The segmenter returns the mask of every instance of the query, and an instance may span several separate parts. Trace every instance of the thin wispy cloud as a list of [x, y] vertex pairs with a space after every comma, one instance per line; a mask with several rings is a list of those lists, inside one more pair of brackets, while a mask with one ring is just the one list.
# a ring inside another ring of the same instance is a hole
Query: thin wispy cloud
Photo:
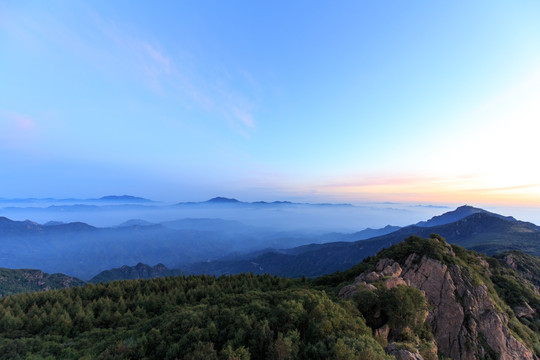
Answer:
[[[225, 121], [234, 121], [232, 128], [244, 135], [251, 129], [255, 128], [255, 102], [248, 94], [233, 90], [232, 81], [244, 81], [251, 87], [255, 86], [256, 80], [246, 70], [232, 71], [223, 66], [212, 74], [202, 71], [198, 55], [189, 48], [182, 48], [183, 56], [178, 55], [178, 48], [173, 51], [163, 46], [149, 34], [136, 34], [130, 33], [129, 29], [107, 20], [93, 10], [92, 17], [96, 27], [110, 44], [114, 44], [110, 48], [114, 56], [118, 61], [116, 66], [121, 67], [120, 73], [124, 73], [128, 68], [130, 77], [137, 78], [142, 74], [147, 87], [158, 94], [188, 107], [195, 107], [220, 117]], [[215, 81], [209, 83], [208, 78], [214, 77]]]
[[171, 72], [170, 67], [171, 69], [171, 63], [169, 57], [166, 56], [147, 43], [143, 43], [142, 45], [147, 51], [149, 55], [154, 62], [154, 64], [157, 64], [156, 71], [160, 73], [170, 74]]

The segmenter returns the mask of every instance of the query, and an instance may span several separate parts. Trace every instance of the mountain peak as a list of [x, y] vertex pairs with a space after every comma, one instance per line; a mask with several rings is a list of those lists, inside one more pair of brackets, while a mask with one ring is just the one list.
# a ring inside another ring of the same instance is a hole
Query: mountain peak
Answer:
[[240, 203], [240, 201], [236, 199], [232, 198], [219, 197], [215, 197], [211, 199], [206, 201], [208, 203]]
[[490, 212], [486, 210], [468, 205], [463, 205], [453, 210], [434, 217], [426, 221], [422, 221], [416, 224], [417, 226], [422, 227], [429, 227], [448, 224], [465, 218], [471, 215], [479, 213], [487, 214], [496, 217], [506, 220], [511, 221], [516, 221], [513, 217], [509, 216], [509, 217]]
[[129, 195], [119, 195], [121, 196], [113, 195], [107, 195], [109, 196], [104, 196], [98, 199], [98, 200], [103, 201], [117, 201], [138, 202], [151, 202], [151, 200], [139, 197], [137, 197]]

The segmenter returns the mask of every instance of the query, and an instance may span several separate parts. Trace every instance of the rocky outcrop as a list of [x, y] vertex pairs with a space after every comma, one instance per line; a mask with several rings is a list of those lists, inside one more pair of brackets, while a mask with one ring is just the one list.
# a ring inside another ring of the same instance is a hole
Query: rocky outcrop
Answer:
[[[403, 276], [412, 286], [424, 291], [428, 302], [432, 308], [428, 316], [440, 352], [454, 359], [472, 360], [485, 357], [488, 352], [498, 353], [501, 360], [512, 359], [533, 359], [534, 355], [522, 344], [513, 337], [508, 330], [506, 316], [498, 312], [489, 296], [485, 285], [473, 285], [456, 264], [448, 266], [440, 262], [423, 256], [419, 263], [408, 267]], [[412, 264], [417, 260], [418, 255], [412, 253], [405, 263]]]
[[415, 351], [411, 351], [410, 349], [404, 349], [400, 348], [394, 343], [390, 343], [386, 349], [387, 353], [396, 357], [396, 360], [424, 360], [424, 359], [419, 353]]
[[0, 297], [23, 292], [44, 291], [55, 289], [67, 288], [85, 285], [82, 280], [60, 273], [52, 274], [45, 273], [41, 270], [25, 269], [12, 269], [0, 268]]
[[365, 288], [368, 290], [376, 290], [375, 286], [371, 284], [378, 281], [382, 281], [385, 287], [388, 289], [401, 285], [409, 285], [408, 281], [404, 280], [403, 278], [399, 277], [402, 273], [402, 268], [398, 263], [391, 259], [382, 259], [377, 264], [375, 272], [363, 273], [355, 279], [354, 283], [346, 286], [341, 289], [338, 295], [343, 298], [350, 299], [359, 288]]
[[524, 317], [527, 318], [532, 318], [535, 313], [535, 311], [532, 307], [531, 309], [530, 305], [527, 303], [526, 302], [524, 306], [517, 306], [513, 309], [515, 313], [518, 318]]
[[[358, 276], [352, 285], [346, 286], [339, 294], [345, 298], [351, 298], [358, 287], [364, 288], [371, 283], [381, 281], [386, 288], [402, 285], [408, 285], [417, 288], [423, 292], [429, 305], [428, 321], [430, 325], [440, 353], [454, 360], [472, 360], [485, 358], [489, 355], [496, 355], [500, 360], [521, 359], [536, 359], [535, 355], [511, 334], [507, 326], [508, 318], [498, 310], [489, 296], [487, 287], [482, 284], [473, 284], [460, 266], [454, 264], [448, 265], [440, 261], [413, 253], [408, 256], [404, 262], [400, 264], [391, 259], [382, 259], [377, 262], [374, 272], [364, 273]], [[403, 350], [395, 351], [391, 350], [387, 351], [400, 359], [418, 359], [414, 353], [406, 354]], [[531, 310], [523, 309], [522, 314], [527, 315]], [[454, 256], [449, 245], [448, 256]]]

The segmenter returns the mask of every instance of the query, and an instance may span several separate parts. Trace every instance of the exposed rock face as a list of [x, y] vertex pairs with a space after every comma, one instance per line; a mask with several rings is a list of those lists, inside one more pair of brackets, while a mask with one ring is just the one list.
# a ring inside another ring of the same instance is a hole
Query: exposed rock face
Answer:
[[391, 343], [386, 349], [387, 353], [395, 356], [397, 360], [424, 360], [424, 359], [419, 353], [404, 349], [400, 349], [395, 343]]
[[356, 292], [357, 286], [358, 285], [354, 284], [352, 285], [348, 285], [341, 288], [338, 294], [339, 297], [341, 297], [345, 299], [350, 299], [355, 292]]
[[392, 277], [394, 278], [390, 278], [384, 281], [384, 284], [387, 289], [390, 289], [398, 286], [399, 285], [408, 285], [408, 283], [404, 280], [402, 278], [396, 277]]
[[525, 306], [517, 306], [513, 309], [517, 317], [521, 317], [532, 318], [533, 314], [534, 316], [535, 310], [532, 308], [531, 308], [529, 304], [525, 303]]
[[382, 275], [375, 272], [371, 272], [366, 275], [365, 280], [368, 282], [374, 282], [378, 280], [383, 277]]
[[517, 270], [517, 267], [513, 254], [507, 254], [503, 259], [504, 262], [511, 268], [515, 270]]
[[390, 331], [390, 327], [386, 324], [381, 327], [375, 330], [375, 335], [380, 337], [386, 340], [388, 340], [388, 338]]
[[[511, 335], [507, 327], [507, 320], [506, 316], [498, 312], [489, 296], [485, 285], [473, 285], [457, 265], [447, 265], [438, 260], [434, 260], [425, 256], [420, 257], [416, 254], [411, 254], [402, 266], [390, 259], [381, 259], [376, 266], [377, 272], [359, 275], [346, 292], [347, 297], [351, 297], [354, 293], [354, 289], [361, 284], [369, 283], [371, 279], [381, 280], [386, 276], [391, 276], [384, 281], [384, 285], [389, 288], [402, 284], [413, 286], [423, 292], [430, 307], [427, 319], [430, 324], [440, 353], [454, 360], [472, 360], [485, 358], [488, 353], [497, 353], [500, 360], [521, 359], [536, 359], [532, 352]], [[401, 350], [393, 353], [399, 359], [418, 359], [414, 353], [407, 354]], [[454, 255], [449, 247], [449, 254]], [[527, 313], [526, 309], [521, 313]]]
[[511, 359], [534, 359], [533, 354], [510, 334], [506, 326], [507, 320], [505, 316], [497, 312], [494, 304], [488, 296], [487, 288], [483, 285], [474, 286], [467, 278], [463, 276], [460, 268], [456, 265], [448, 266], [440, 262], [424, 256], [419, 263], [412, 265], [417, 259], [417, 254], [411, 254], [406, 262], [410, 265], [403, 274], [404, 279], [408, 280], [412, 286], [424, 291], [428, 302], [433, 307], [428, 316], [440, 352], [454, 359], [472, 360], [484, 357], [489, 350], [484, 348], [479, 339], [484, 339], [491, 350], [500, 355], [500, 360]]

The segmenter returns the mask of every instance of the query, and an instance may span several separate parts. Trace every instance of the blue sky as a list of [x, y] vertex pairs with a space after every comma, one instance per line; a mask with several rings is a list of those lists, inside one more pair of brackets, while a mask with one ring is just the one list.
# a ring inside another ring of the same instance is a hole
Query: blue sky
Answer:
[[200, 200], [219, 195], [251, 200], [362, 201], [452, 202], [535, 205], [540, 201], [540, 171], [537, 165], [540, 112], [540, 4], [536, 1], [414, 1], [266, 2], [244, 1], [88, 1], [3, 1], [0, 8], [0, 197], [90, 197], [126, 193], [162, 200]]

